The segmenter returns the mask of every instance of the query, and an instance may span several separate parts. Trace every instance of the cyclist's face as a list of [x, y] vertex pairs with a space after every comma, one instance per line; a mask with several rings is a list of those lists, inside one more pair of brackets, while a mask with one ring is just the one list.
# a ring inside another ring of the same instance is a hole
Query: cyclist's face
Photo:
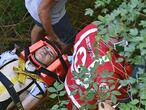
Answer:
[[51, 48], [47, 47], [48, 46], [44, 46], [42, 47], [35, 52], [35, 58], [40, 62], [43, 64], [48, 65], [51, 63], [52, 63], [52, 61], [56, 59], [56, 55]]

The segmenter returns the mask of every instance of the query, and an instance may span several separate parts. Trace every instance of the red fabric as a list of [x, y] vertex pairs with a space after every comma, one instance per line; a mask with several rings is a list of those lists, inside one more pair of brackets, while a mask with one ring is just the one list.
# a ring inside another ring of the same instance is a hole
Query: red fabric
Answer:
[[[97, 59], [98, 61], [102, 58], [100, 58], [101, 56], [104, 60], [104, 57], [107, 53], [109, 50], [109, 48], [107, 44], [101, 40], [99, 41], [98, 46], [97, 44], [95, 48], [93, 45], [94, 44], [97, 33], [97, 26], [93, 24], [91, 24], [87, 26], [77, 34], [75, 41], [73, 57], [74, 60], [72, 64], [70, 70], [69, 68], [68, 73], [66, 79], [66, 84], [70, 91], [73, 91], [72, 85], [76, 85], [83, 91], [85, 91], [85, 87], [78, 84], [77, 83], [77, 79], [76, 82], [73, 78], [72, 72], [75, 71], [79, 74], [80, 74], [77, 68], [80, 66], [78, 65], [83, 65], [87, 68], [91, 67], [91, 64], [95, 61], [94, 58], [95, 58], [94, 55], [95, 50], [98, 49], [98, 55], [100, 55], [96, 57], [96, 61]], [[130, 76], [132, 72], [131, 65], [126, 62], [122, 62], [118, 63], [115, 61], [119, 58], [123, 58], [114, 51], [112, 51], [111, 53], [110, 51], [111, 59], [110, 61], [105, 61], [105, 63], [99, 65], [98, 69], [97, 67], [97, 72], [94, 74], [96, 74], [99, 76], [94, 80], [96, 81], [100, 84], [99, 85], [103, 83], [103, 79], [104, 80], [106, 80], [106, 82], [104, 82], [109, 87], [112, 85], [107, 82], [111, 79], [115, 81], [116, 88], [115, 89], [119, 91], [122, 95], [118, 97], [116, 97], [120, 100], [126, 97], [127, 89], [127, 88], [116, 89], [120, 86], [119, 85], [118, 79], [125, 79], [129, 77], [129, 74]], [[103, 70], [108, 70], [108, 72], [113, 72], [113, 73], [112, 77], [104, 78], [100, 76], [99, 75], [100, 74], [101, 74], [105, 71]], [[83, 104], [83, 100], [80, 100], [79, 92], [72, 96], [75, 98], [80, 105]], [[97, 99], [95, 97], [95, 103]], [[94, 101], [91, 101], [91, 103], [94, 103]], [[98, 86], [97, 88], [99, 88]], [[69, 110], [71, 110], [70, 108]]]

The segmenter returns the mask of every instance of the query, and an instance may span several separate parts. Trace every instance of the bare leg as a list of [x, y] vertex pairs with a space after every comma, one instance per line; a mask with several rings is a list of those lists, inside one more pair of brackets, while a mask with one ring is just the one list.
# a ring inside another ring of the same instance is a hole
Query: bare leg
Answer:
[[35, 24], [31, 32], [31, 44], [33, 44], [41, 39], [41, 37], [45, 36], [45, 32], [44, 32], [43, 28], [36, 25]]
[[[39, 104], [46, 100], [47, 97], [44, 97], [40, 99], [36, 98], [29, 94], [28, 94], [22, 102], [22, 104], [24, 108], [24, 110], [35, 110], [38, 106]], [[14, 103], [11, 103], [7, 109], [8, 110], [18, 110], [14, 107]]]
[[[22, 102], [22, 104], [24, 108], [24, 110], [35, 110], [37, 106], [41, 103], [42, 103], [42, 101], [46, 100], [47, 96], [46, 98], [47, 95], [46, 89], [46, 85], [44, 83], [37, 81], [37, 82], [42, 89], [43, 92], [46, 93], [46, 94], [43, 95], [39, 88], [38, 88], [36, 84], [34, 84], [27, 90], [20, 95], [20, 99]], [[9, 106], [7, 110], [16, 110], [16, 107], [15, 109], [12, 105], [10, 106]]]
[[24, 99], [22, 103], [23, 105], [25, 110], [34, 110], [38, 105], [41, 101], [41, 99], [36, 98], [31, 95], [28, 95], [25, 99], [25, 101]]
[[[28, 91], [27, 90], [25, 91], [19, 96], [21, 101], [25, 99], [25, 98], [28, 94]], [[7, 110], [17, 110], [14, 105], [14, 102], [12, 101], [7, 108]], [[23, 107], [24, 107], [24, 106], [23, 105]]]

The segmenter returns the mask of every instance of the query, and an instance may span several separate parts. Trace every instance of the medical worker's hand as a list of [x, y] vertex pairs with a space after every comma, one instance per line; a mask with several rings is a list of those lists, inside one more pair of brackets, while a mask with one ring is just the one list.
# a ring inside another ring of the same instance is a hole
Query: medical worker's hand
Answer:
[[115, 110], [115, 108], [111, 107], [113, 106], [109, 104], [104, 102], [100, 102], [98, 105], [98, 110]]
[[52, 42], [58, 45], [61, 50], [64, 51], [66, 49], [67, 45], [62, 42], [56, 35], [55, 33], [54, 35], [50, 37], [51, 36], [47, 36], [47, 39]]

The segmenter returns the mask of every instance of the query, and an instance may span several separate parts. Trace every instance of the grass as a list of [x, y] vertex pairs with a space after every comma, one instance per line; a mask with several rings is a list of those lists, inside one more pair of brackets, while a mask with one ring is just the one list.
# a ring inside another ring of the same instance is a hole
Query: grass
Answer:
[[[0, 53], [6, 50], [11, 49], [14, 47], [14, 43], [20, 44], [22, 50], [26, 45], [30, 44], [30, 34], [33, 24], [33, 22], [29, 14], [28, 14], [24, 5], [24, 1], [16, 0], [1, 0], [0, 3], [0, 41]], [[93, 21], [94, 20], [90, 17], [84, 16], [84, 12], [85, 8], [90, 7], [90, 6], [93, 2], [92, 1], [94, 0], [88, 1], [84, 0], [80, 0], [76, 1], [70, 0], [67, 4], [67, 11], [70, 16], [73, 26], [79, 30], [89, 23]]]

